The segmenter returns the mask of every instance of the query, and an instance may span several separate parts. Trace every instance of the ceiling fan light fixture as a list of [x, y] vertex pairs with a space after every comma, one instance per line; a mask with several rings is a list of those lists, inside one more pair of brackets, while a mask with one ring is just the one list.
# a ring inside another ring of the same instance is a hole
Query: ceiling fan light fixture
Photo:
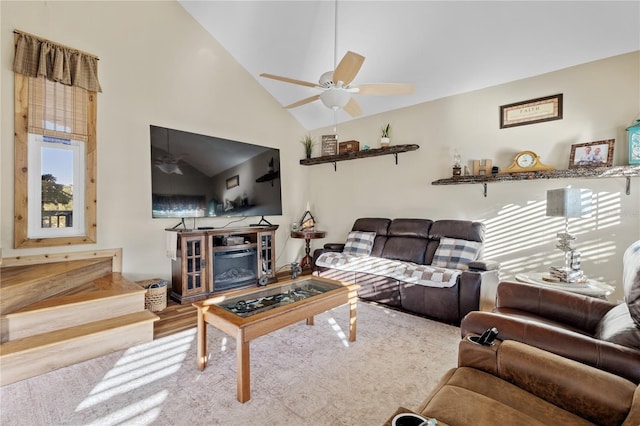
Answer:
[[325, 106], [331, 109], [335, 110], [343, 108], [349, 101], [351, 97], [350, 93], [344, 90], [335, 88], [331, 88], [326, 90], [320, 94], [320, 99]]
[[157, 167], [163, 172], [167, 174], [177, 174], [181, 175], [183, 174], [179, 167], [176, 163], [160, 162], [155, 166]]

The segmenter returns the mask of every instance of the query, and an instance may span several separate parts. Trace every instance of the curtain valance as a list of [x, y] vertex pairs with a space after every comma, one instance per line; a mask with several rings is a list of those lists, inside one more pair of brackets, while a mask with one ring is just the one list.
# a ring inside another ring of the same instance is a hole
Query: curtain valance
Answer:
[[97, 70], [97, 57], [23, 32], [15, 31], [16, 37], [16, 50], [13, 70], [18, 73], [32, 77], [42, 77], [65, 85], [81, 87], [90, 91], [102, 92], [98, 79]]

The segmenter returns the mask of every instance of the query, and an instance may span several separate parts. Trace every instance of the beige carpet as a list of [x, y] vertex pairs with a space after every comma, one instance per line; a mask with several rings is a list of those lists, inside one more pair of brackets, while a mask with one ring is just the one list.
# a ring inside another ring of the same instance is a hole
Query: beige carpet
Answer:
[[416, 408], [446, 370], [456, 365], [459, 328], [364, 303], [358, 303], [357, 342], [348, 343], [348, 309], [343, 306], [316, 317], [315, 326], [307, 326], [302, 322], [257, 339], [251, 343], [251, 400], [243, 405], [236, 400], [235, 341], [212, 327], [208, 328], [209, 365], [202, 373], [197, 368], [195, 359], [196, 347], [194, 329], [0, 388], [0, 424], [6, 425], [223, 425], [381, 425], [400, 406]]

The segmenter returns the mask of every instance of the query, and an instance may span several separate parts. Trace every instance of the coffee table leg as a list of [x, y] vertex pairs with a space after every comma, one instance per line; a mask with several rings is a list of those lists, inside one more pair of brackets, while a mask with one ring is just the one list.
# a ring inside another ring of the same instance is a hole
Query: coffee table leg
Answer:
[[349, 305], [350, 318], [349, 323], [349, 341], [354, 342], [356, 341], [357, 309], [357, 298], [350, 298]]
[[250, 399], [250, 347], [249, 342], [244, 342], [244, 335], [243, 330], [239, 330], [237, 334], [236, 344], [237, 346], [237, 397], [238, 401], [244, 403]]
[[206, 324], [204, 320], [204, 310], [198, 308], [197, 319], [197, 363], [198, 367], [201, 371], [205, 369], [207, 363], [206, 346]]
[[309, 325], [314, 325], [314, 316], [313, 316], [306, 318], [306, 324]]

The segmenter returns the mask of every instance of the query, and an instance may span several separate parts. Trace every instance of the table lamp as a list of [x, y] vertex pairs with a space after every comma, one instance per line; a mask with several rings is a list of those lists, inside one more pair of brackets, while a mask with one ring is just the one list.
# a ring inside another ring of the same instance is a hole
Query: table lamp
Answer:
[[565, 262], [563, 267], [551, 267], [550, 272], [551, 276], [565, 282], [577, 282], [584, 281], [584, 275], [580, 266], [580, 253], [574, 249], [573, 244], [576, 239], [575, 235], [569, 233], [569, 218], [574, 218], [589, 217], [591, 213], [592, 197], [592, 193], [590, 190], [577, 188], [562, 188], [564, 189], [547, 190], [547, 200], [546, 215], [556, 217], [565, 217], [565, 225], [564, 232], [557, 232], [558, 243], [556, 247], [564, 252]]

